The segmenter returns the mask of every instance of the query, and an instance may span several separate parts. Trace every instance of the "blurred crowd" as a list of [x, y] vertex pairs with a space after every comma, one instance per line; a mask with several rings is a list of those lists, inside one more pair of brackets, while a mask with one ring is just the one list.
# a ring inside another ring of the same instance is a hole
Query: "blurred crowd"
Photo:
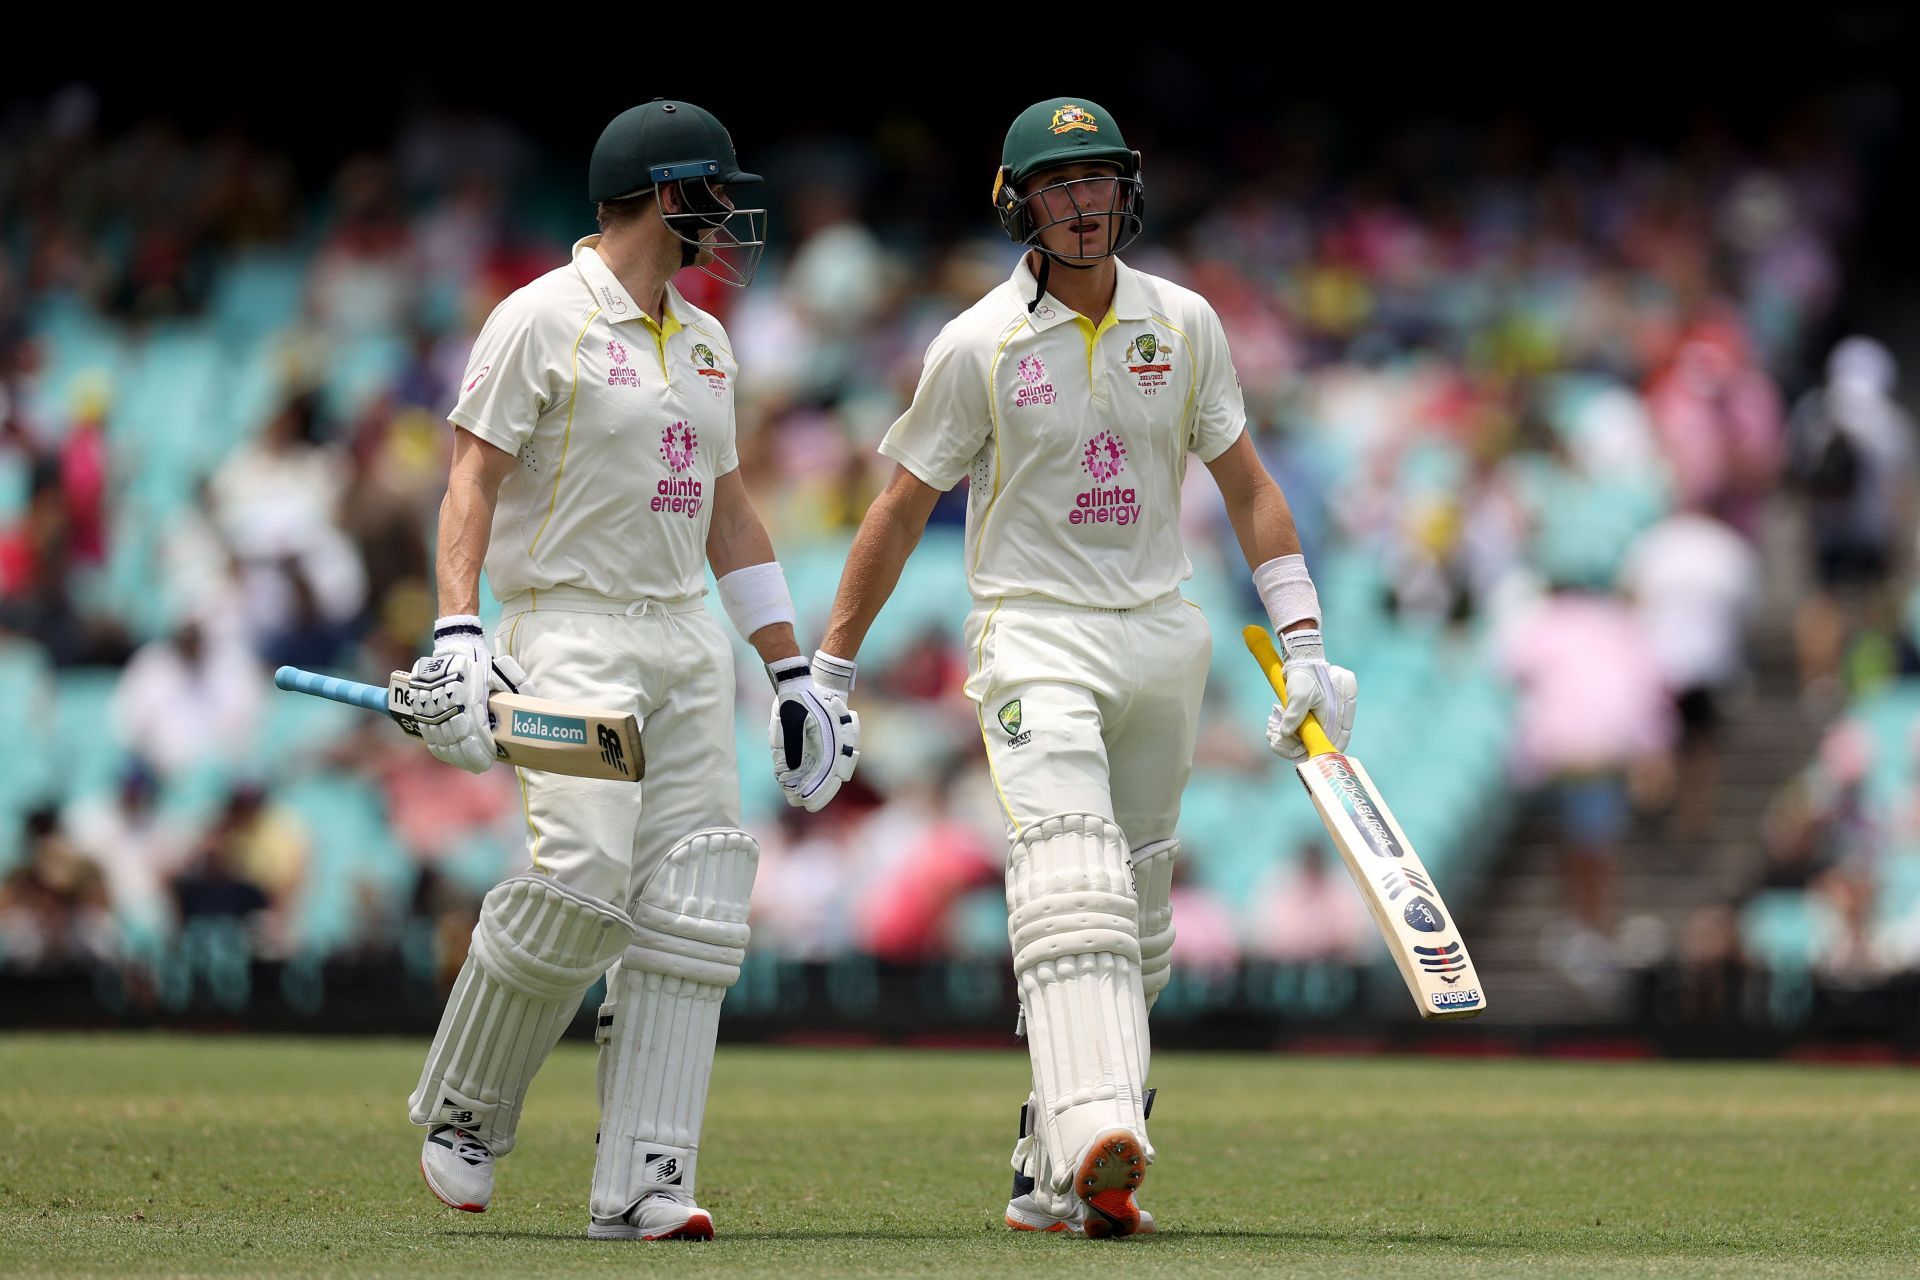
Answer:
[[[387, 151], [349, 156], [316, 185], [291, 156], [238, 135], [187, 137], [161, 122], [109, 132], [78, 88], [9, 118], [0, 177], [0, 681], [42, 704], [41, 766], [0, 789], [0, 964], [29, 969], [114, 958], [208, 917], [242, 922], [257, 955], [376, 945], [410, 927], [456, 941], [480, 891], [518, 857], [520, 806], [510, 772], [474, 778], [437, 765], [382, 721], [289, 710], [267, 676], [281, 662], [375, 678], [421, 653], [433, 614], [430, 533], [445, 475], [453, 385], [479, 323], [505, 293], [555, 265], [592, 222], [576, 174], [544, 173], [538, 148], [502, 121], [425, 112], [403, 123]], [[1336, 161], [1275, 123], [1252, 170], [1145, 148], [1156, 216], [1130, 263], [1200, 289], [1224, 318], [1260, 452], [1288, 492], [1329, 603], [1330, 653], [1361, 627], [1458, 637], [1457, 661], [1490, 667], [1512, 690], [1513, 775], [1545, 797], [1566, 850], [1566, 915], [1599, 939], [1613, 928], [1609, 867], [1637, 812], [1703, 832], [1716, 821], [1717, 736], [1748, 675], [1751, 625], [1782, 581], [1810, 583], [1791, 608], [1797, 677], [1824, 714], [1916, 667], [1911, 589], [1913, 426], [1895, 402], [1897, 363], [1881, 343], [1833, 331], [1863, 190], [1848, 138], [1799, 121], [1749, 145], [1709, 129], [1676, 149], [1554, 147], [1416, 124], [1364, 165]], [[924, 346], [943, 322], [1006, 276], [1015, 255], [982, 204], [903, 218], [884, 139], [763, 140], [739, 126], [744, 153], [772, 178], [773, 249], [748, 292], [683, 276], [684, 291], [726, 322], [744, 372], [739, 402], [741, 466], [784, 559], [831, 563], [886, 476], [873, 447], [912, 392]], [[860, 685], [872, 742], [860, 778], [824, 816], [796, 819], [755, 771], [743, 779], [763, 857], [754, 945], [796, 959], [860, 952], [898, 961], [1003, 953], [1002, 844], [953, 626], [925, 625], [885, 650]], [[1195, 841], [1177, 889], [1177, 966], [1222, 970], [1246, 958], [1364, 963], [1378, 953], [1371, 925], [1325, 846], [1275, 844], [1249, 893], [1206, 874], [1213, 851]], [[1840, 920], [1873, 883], [1833, 849], [1867, 837], [1829, 786], [1768, 821], [1768, 856], [1814, 874]], [[1202, 468], [1193, 468], [1182, 513], [1193, 561], [1257, 617], [1230, 529]], [[1201, 770], [1279, 778], [1258, 744], [1258, 708], [1208, 706]], [[402, 861], [373, 869], [342, 849], [340, 796], [368, 804]], [[831, 573], [797, 582], [804, 644], [817, 635], [833, 587]], [[1782, 494], [1805, 520], [1808, 563], [1773, 535]], [[741, 662], [742, 726], [765, 714], [765, 682]], [[961, 521], [958, 493], [935, 513], [936, 533]]]

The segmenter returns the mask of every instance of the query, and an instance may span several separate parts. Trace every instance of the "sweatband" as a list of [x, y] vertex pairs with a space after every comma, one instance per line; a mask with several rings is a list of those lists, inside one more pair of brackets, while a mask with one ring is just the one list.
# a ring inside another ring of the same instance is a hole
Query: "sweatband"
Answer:
[[1303, 554], [1293, 554], [1272, 559], [1253, 569], [1253, 581], [1276, 633], [1301, 621], [1310, 620], [1318, 623], [1322, 620], [1317, 593], [1306, 568]]
[[780, 623], [795, 624], [796, 614], [781, 566], [776, 560], [740, 568], [718, 579], [717, 586], [722, 605], [739, 635], [748, 640], [761, 628]]

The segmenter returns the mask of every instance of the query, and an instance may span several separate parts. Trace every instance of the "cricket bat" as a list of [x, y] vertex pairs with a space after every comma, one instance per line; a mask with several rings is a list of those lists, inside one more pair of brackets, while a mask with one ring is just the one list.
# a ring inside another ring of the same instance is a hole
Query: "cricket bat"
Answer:
[[[593, 710], [513, 693], [495, 692], [489, 697], [497, 759], [519, 768], [590, 778], [639, 782], [644, 775], [644, 761], [636, 715]], [[313, 673], [291, 666], [279, 666], [273, 679], [278, 688], [318, 696], [391, 716], [407, 734], [420, 738], [420, 719], [413, 711], [413, 690], [409, 672], [394, 671], [386, 688]]]
[[[1485, 996], [1465, 944], [1430, 875], [1359, 761], [1335, 750], [1314, 715], [1308, 714], [1300, 733], [1310, 755], [1295, 768], [1384, 938], [1423, 1019], [1464, 1018], [1485, 1010]], [[1266, 628], [1250, 624], [1242, 636], [1284, 706], [1286, 699], [1282, 660]]]

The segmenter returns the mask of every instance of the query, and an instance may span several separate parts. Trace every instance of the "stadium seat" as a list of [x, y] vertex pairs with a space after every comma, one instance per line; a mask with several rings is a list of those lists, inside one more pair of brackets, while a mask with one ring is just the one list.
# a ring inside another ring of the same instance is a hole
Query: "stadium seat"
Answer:
[[1830, 925], [1830, 918], [1823, 905], [1809, 894], [1793, 890], [1773, 890], [1756, 895], [1742, 911], [1740, 922], [1741, 939], [1748, 953], [1770, 970], [1791, 973], [1803, 972], [1811, 968]]

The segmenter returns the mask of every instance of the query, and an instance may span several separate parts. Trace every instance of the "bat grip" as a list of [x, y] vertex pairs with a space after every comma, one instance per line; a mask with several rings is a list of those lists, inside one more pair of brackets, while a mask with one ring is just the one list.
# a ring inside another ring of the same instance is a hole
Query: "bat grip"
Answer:
[[[1247, 647], [1261, 666], [1282, 707], [1287, 699], [1282, 660], [1266, 628], [1256, 625], [1249, 625], [1243, 629], [1243, 639]], [[1300, 736], [1311, 757], [1335, 753], [1336, 749], [1313, 713], [1309, 712], [1300, 729]]]
[[383, 687], [313, 673], [291, 666], [281, 666], [275, 671], [274, 682], [277, 688], [325, 698], [368, 710], [385, 713], [389, 711], [387, 690]]

